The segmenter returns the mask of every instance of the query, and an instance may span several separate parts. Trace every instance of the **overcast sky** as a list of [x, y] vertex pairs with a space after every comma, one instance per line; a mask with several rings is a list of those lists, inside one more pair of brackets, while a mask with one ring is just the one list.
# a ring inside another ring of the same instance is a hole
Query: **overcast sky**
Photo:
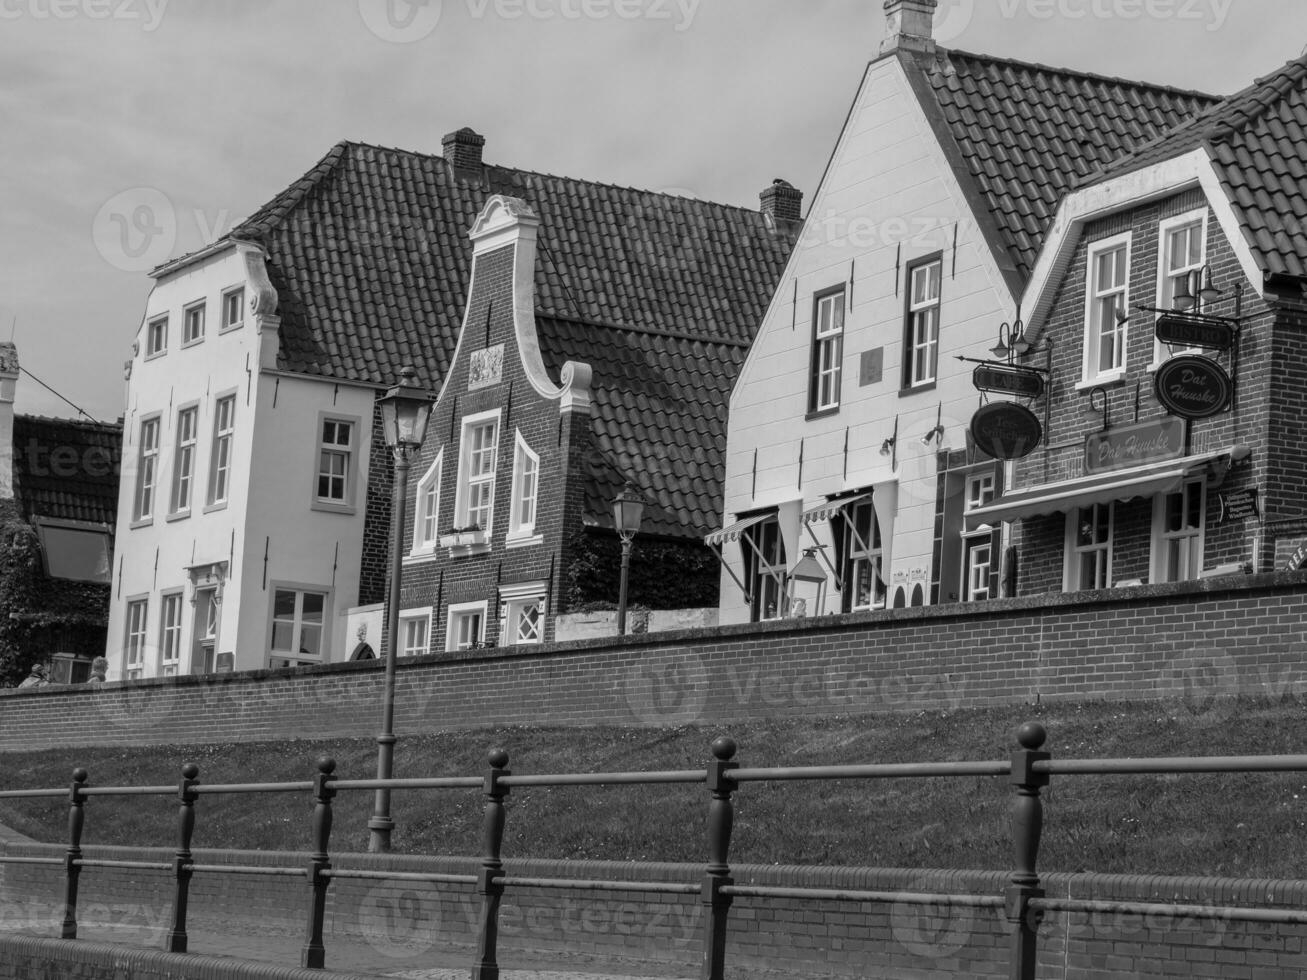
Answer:
[[[801, 187], [809, 203], [867, 61], [876, 55], [883, 28], [883, 0], [424, 0], [166, 0], [0, 0], [0, 264], [0, 340], [14, 333], [23, 366], [100, 420], [122, 415], [122, 365], [138, 328], [154, 262], [200, 247], [292, 182], [342, 138], [439, 154], [442, 134], [467, 125], [487, 136], [485, 157], [494, 163], [753, 206], [774, 176]], [[1307, 5], [1299, 0], [943, 0], [936, 24], [949, 47], [1226, 94], [1298, 56], [1307, 42]], [[25, 377], [19, 383], [19, 412], [71, 416], [73, 409]]]

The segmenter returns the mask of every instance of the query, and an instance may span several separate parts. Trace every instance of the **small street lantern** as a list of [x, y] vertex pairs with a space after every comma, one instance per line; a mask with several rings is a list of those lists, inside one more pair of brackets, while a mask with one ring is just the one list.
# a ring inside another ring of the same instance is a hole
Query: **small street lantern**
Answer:
[[629, 481], [613, 503], [614, 525], [622, 543], [622, 554], [619, 603], [617, 628], [619, 636], [625, 635], [629, 570], [632, 540], [639, 531], [645, 506], [644, 500]]
[[816, 557], [817, 547], [804, 548], [803, 556], [790, 572], [792, 605], [797, 596], [795, 594], [797, 583], [802, 582], [810, 583], [816, 585], [816, 615], [821, 616], [824, 612], [827, 575]]
[[[394, 492], [392, 514], [391, 566], [386, 608], [387, 624], [385, 637], [387, 645], [381, 732], [378, 736], [378, 780], [389, 780], [392, 774], [394, 745], [393, 721], [402, 559], [401, 543], [406, 510], [408, 478], [412, 460], [422, 445], [436, 396], [415, 384], [415, 371], [410, 367], [405, 367], [398, 382], [379, 399], [384, 438], [394, 457]], [[384, 852], [390, 850], [390, 838], [394, 823], [390, 816], [390, 789], [377, 789], [373, 816], [369, 821], [369, 852]]]

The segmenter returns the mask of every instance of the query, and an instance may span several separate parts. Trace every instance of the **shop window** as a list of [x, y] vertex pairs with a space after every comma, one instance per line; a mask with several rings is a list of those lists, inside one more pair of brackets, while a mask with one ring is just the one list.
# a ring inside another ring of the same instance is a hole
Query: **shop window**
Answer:
[[447, 624], [446, 650], [452, 652], [480, 648], [485, 644], [487, 602], [480, 602], [456, 604], [449, 607]]
[[815, 413], [837, 409], [840, 405], [845, 311], [845, 294], [842, 288], [815, 298], [814, 329], [810, 374], [809, 413]]
[[750, 599], [751, 620], [755, 622], [780, 618], [786, 614], [785, 597], [787, 593], [786, 564], [783, 541], [778, 520], [773, 517], [754, 525], [746, 530], [742, 539], [746, 565], [746, 586]]
[[286, 665], [293, 666], [300, 662], [318, 662], [322, 657], [327, 594], [320, 592], [277, 587], [274, 592], [271, 645], [273, 666]]
[[868, 499], [845, 507], [833, 522], [833, 529], [838, 537], [840, 566], [841, 610], [845, 613], [884, 607], [886, 602], [881, 532], [872, 501]]
[[1201, 480], [1188, 483], [1175, 493], [1159, 495], [1154, 501], [1153, 568], [1153, 582], [1173, 582], [1197, 579], [1202, 569], [1206, 497], [1205, 484]]
[[1115, 381], [1124, 374], [1126, 363], [1129, 270], [1130, 264], [1131, 236], [1127, 233], [1094, 244], [1089, 251], [1087, 278], [1088, 282], [1083, 377], [1086, 382]]
[[1068, 516], [1068, 568], [1066, 578], [1066, 591], [1076, 591], [1108, 588], [1111, 582], [1111, 568], [1114, 509], [1112, 503], [1096, 503], [1089, 506], [1075, 508]]
[[908, 302], [904, 346], [904, 378], [903, 385], [905, 389], [933, 385], [937, 376], [941, 302], [942, 259], [934, 258], [908, 268]]

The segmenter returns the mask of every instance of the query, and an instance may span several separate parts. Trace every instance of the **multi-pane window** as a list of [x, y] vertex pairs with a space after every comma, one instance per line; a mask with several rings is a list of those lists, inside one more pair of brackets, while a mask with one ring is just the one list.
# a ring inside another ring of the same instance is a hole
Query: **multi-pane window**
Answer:
[[414, 550], [429, 549], [436, 545], [439, 535], [440, 488], [443, 465], [443, 450], [437, 457], [418, 484], [414, 524]]
[[[1193, 299], [1189, 312], [1202, 312], [1201, 281], [1199, 274], [1206, 261], [1205, 238], [1206, 227], [1205, 210], [1163, 222], [1160, 229], [1158, 308], [1168, 310], [1175, 308], [1175, 298], [1185, 284]], [[1160, 361], [1164, 355], [1160, 342], [1156, 354], [1156, 360]]]
[[276, 588], [274, 594], [271, 646], [273, 654], [291, 659], [304, 658], [317, 659], [321, 657], [326, 599], [326, 593], [283, 588]]
[[155, 417], [141, 421], [134, 516], [137, 521], [150, 519], [153, 515], [159, 451], [159, 419]]
[[452, 606], [449, 611], [447, 645], [449, 651], [469, 650], [484, 645], [486, 610], [484, 602], [462, 607]]
[[516, 438], [511, 513], [509, 534], [515, 536], [528, 536], [534, 533], [536, 518], [539, 466], [539, 458], [529, 447], [518, 433]]
[[503, 642], [513, 645], [536, 644], [541, 643], [543, 627], [542, 601], [539, 597], [512, 601], [507, 605], [506, 634]]
[[126, 677], [137, 678], [143, 676], [145, 653], [147, 642], [147, 629], [148, 599], [128, 601], [126, 608], [125, 640], [124, 644]]
[[215, 406], [215, 414], [208, 496], [208, 503], [212, 505], [225, 503], [228, 498], [231, 463], [232, 459], [232, 440], [234, 428], [235, 396], [230, 395], [218, 399]]
[[883, 607], [885, 603], [886, 587], [883, 575], [881, 534], [872, 500], [864, 500], [846, 507], [841, 513], [842, 536], [840, 552], [842, 560], [841, 578], [842, 594], [841, 601], [842, 611], [847, 612]]
[[1107, 588], [1110, 584], [1113, 508], [1111, 503], [1096, 503], [1089, 506], [1075, 508], [1070, 515], [1072, 523], [1070, 528], [1071, 562], [1068, 591], [1099, 589]]
[[428, 614], [424, 613], [418, 616], [404, 617], [401, 622], [401, 645], [398, 652], [403, 656], [417, 656], [426, 655], [429, 651], [429, 636], [430, 618]]
[[335, 503], [347, 503], [349, 499], [352, 446], [353, 422], [325, 418], [322, 423], [316, 493], [319, 500]]
[[168, 316], [164, 316], [148, 322], [146, 334], [146, 356], [151, 357], [162, 353], [167, 349]]
[[905, 343], [904, 387], [909, 388], [934, 383], [937, 375], [940, 317], [940, 302], [942, 271], [942, 260], [935, 259], [908, 269], [908, 306]]
[[752, 621], [775, 619], [785, 615], [786, 573], [784, 546], [777, 519], [771, 518], [752, 526], [744, 533], [743, 548], [746, 559], [746, 584], [749, 595]]
[[840, 403], [845, 311], [845, 293], [842, 289], [817, 298], [815, 302], [809, 405], [809, 412], [818, 412], [837, 408]]
[[173, 477], [170, 513], [175, 514], [189, 511], [191, 507], [192, 489], [198, 425], [198, 408], [190, 407], [179, 411], [177, 419], [176, 446], [173, 465]]
[[186, 308], [184, 312], [182, 341], [183, 345], [194, 344], [203, 338], [205, 330], [206, 305], [201, 302]]
[[222, 313], [221, 324], [223, 330], [231, 329], [241, 326], [243, 321], [244, 295], [244, 288], [236, 288], [223, 294], [222, 301]]
[[1130, 256], [1130, 239], [1128, 233], [1093, 247], [1090, 251], [1088, 277], [1088, 301], [1084, 374], [1086, 380], [1118, 374], [1125, 369], [1126, 359], [1129, 260]]
[[[962, 597], [964, 601], [982, 601], [990, 598], [992, 593], [992, 577], [994, 561], [994, 532], [989, 526], [983, 525], [963, 540], [963, 581]], [[965, 486], [965, 507], [969, 511], [991, 504], [995, 498], [996, 488], [995, 473], [991, 471], [968, 475]]]
[[178, 672], [182, 642], [182, 623], [183, 597], [181, 593], [172, 593], [163, 596], [160, 629], [160, 676], [172, 676]]
[[1157, 581], [1170, 582], [1196, 579], [1202, 569], [1205, 498], [1205, 487], [1203, 481], [1192, 481], [1176, 492], [1161, 496], [1157, 504], [1160, 520], [1157, 527], [1155, 547], [1159, 563], [1157, 567]]
[[464, 425], [462, 452], [462, 481], [458, 525], [464, 529], [474, 527], [489, 532], [493, 513], [497, 456], [498, 416], [493, 418], [467, 421]]

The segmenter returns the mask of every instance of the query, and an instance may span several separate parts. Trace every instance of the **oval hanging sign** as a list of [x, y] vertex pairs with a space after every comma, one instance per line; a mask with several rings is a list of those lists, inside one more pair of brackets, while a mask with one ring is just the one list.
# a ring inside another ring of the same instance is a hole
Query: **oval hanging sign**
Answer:
[[993, 458], [1001, 460], [1012, 460], [1026, 457], [1037, 447], [1042, 438], [1042, 428], [1038, 419], [1030, 410], [1016, 403], [1000, 402], [982, 406], [971, 418], [970, 431], [978, 447]]
[[1211, 360], [1197, 355], [1180, 355], [1165, 362], [1157, 369], [1154, 379], [1155, 394], [1161, 404], [1176, 416], [1191, 420], [1207, 419], [1224, 411], [1231, 402], [1232, 382], [1222, 367]]

